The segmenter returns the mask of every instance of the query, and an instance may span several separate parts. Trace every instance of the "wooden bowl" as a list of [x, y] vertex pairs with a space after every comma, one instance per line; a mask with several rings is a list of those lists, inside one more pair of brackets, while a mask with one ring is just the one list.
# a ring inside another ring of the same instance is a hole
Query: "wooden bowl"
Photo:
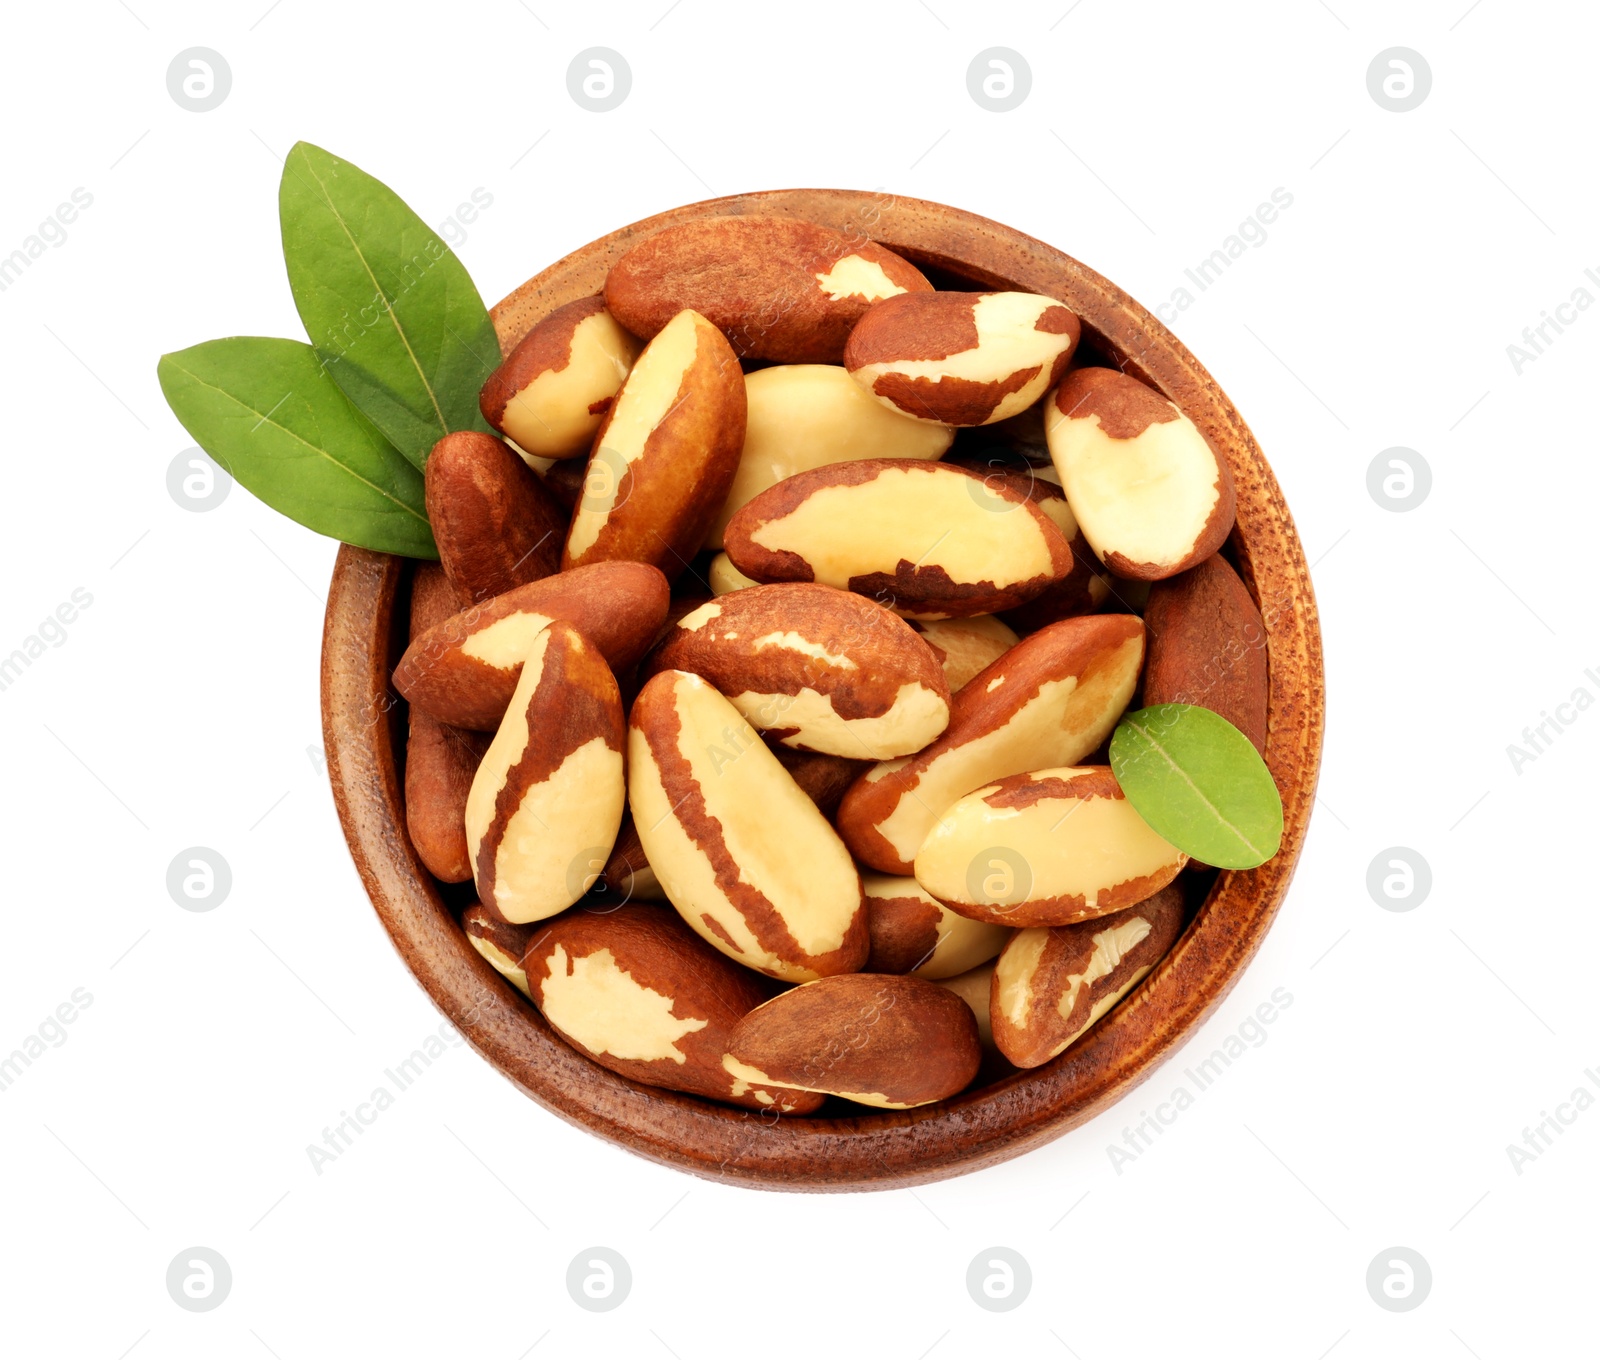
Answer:
[[1229, 460], [1238, 492], [1237, 525], [1229, 548], [1265, 617], [1271, 674], [1269, 764], [1284, 798], [1285, 828], [1280, 854], [1257, 870], [1220, 873], [1180, 942], [1129, 999], [1061, 1057], [938, 1104], [909, 1111], [851, 1113], [829, 1118], [774, 1118], [632, 1083], [592, 1063], [556, 1036], [532, 1007], [477, 955], [407, 840], [402, 801], [403, 707], [388, 679], [403, 643], [409, 567], [403, 560], [346, 546], [339, 553], [328, 598], [322, 668], [322, 705], [328, 768], [343, 829], [372, 903], [402, 958], [435, 1003], [489, 1062], [543, 1107], [644, 1157], [719, 1181], [786, 1190], [856, 1190], [917, 1185], [995, 1164], [1051, 1141], [1109, 1107], [1154, 1072], [1231, 989], [1262, 940], [1287, 890], [1304, 839], [1317, 781], [1325, 694], [1316, 606], [1302, 549], [1274, 476], [1243, 419], [1205, 370], [1156, 318], [1106, 279], [1050, 246], [982, 217], [934, 203], [839, 190], [791, 190], [747, 194], [688, 205], [616, 231], [547, 268], [499, 303], [492, 315], [505, 351], [555, 306], [599, 292], [611, 263], [632, 243], [664, 227], [711, 214], [759, 213], [804, 219], [876, 239], [915, 262], [941, 287], [1024, 290], [1058, 297], [1083, 318], [1085, 351], [1096, 361], [1118, 364], [1172, 398]]

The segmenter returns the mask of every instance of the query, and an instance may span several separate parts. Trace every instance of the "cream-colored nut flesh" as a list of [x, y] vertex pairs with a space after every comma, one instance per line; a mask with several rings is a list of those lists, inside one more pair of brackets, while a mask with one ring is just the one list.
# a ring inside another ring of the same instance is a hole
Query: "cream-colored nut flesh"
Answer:
[[708, 570], [708, 580], [714, 595], [719, 596], [760, 584], [740, 571], [734, 565], [726, 552], [719, 552], [713, 557]]
[[[468, 843], [481, 897], [507, 921], [523, 924], [557, 914], [578, 899], [588, 885], [580, 876], [575, 883], [572, 868], [576, 856], [594, 847], [609, 849], [617, 834], [624, 806], [623, 756], [607, 735], [597, 734], [571, 748], [543, 778], [519, 790], [507, 784], [535, 742], [547, 740], [551, 734], [530, 730], [529, 703], [541, 683], [557, 628], [587, 651], [588, 646], [567, 624], [553, 624], [535, 636], [505, 716], [474, 777], [464, 810]], [[493, 829], [497, 835], [487, 866], [484, 862], [485, 839]], [[503, 793], [516, 802], [509, 814], [501, 806]], [[604, 667], [597, 654], [591, 654], [591, 665]]]
[[961, 619], [921, 621], [915, 626], [939, 657], [952, 692], [958, 690], [1020, 641], [1017, 633], [995, 615], [978, 615]]
[[993, 979], [996, 971], [996, 961], [990, 960], [954, 977], [935, 979], [937, 984], [953, 992], [968, 1004], [977, 1021], [980, 1040], [985, 1049], [993, 1049], [995, 1045], [990, 1012]]
[[[751, 1085], [761, 1085], [783, 1089], [800, 1090], [817, 1089], [777, 1080], [768, 1076], [755, 1067], [727, 1055], [723, 1060], [724, 1069], [732, 1076]], [[894, 1102], [881, 1093], [837, 1091], [830, 1087], [828, 1093], [853, 1102], [878, 1108], [899, 1110], [913, 1108], [911, 1104]]]
[[913, 877], [870, 874], [862, 874], [863, 893], [870, 914], [876, 902], [893, 902], [899, 899], [918, 899], [931, 913], [931, 942], [922, 961], [907, 974], [937, 982], [963, 973], [996, 957], [1012, 934], [1009, 928], [975, 920], [959, 915], [931, 895]]
[[[1007, 1022], [1018, 1030], [1026, 1030], [1036, 1023], [1034, 979], [1050, 933], [1046, 928], [1032, 928], [1019, 933], [997, 962], [993, 982], [995, 1004]], [[1150, 921], [1135, 915], [1093, 933], [1093, 951], [1083, 971], [1068, 977], [1054, 1007], [1061, 1019], [1069, 1018], [1083, 989], [1110, 975], [1125, 956], [1151, 933]], [[1058, 1056], [1105, 1015], [1149, 973], [1149, 965], [1134, 970], [1123, 985], [1097, 999], [1082, 1024], [1049, 1048], [1048, 1057]]]
[[564, 947], [558, 943], [546, 961], [548, 973], [542, 984], [542, 1009], [550, 1024], [596, 1054], [641, 1061], [667, 1059], [683, 1065], [687, 1057], [676, 1045], [685, 1035], [707, 1027], [707, 1020], [673, 1016], [674, 998], [644, 986], [618, 964], [608, 948], [569, 961]]
[[1148, 897], [1176, 876], [1188, 858], [1154, 830], [1126, 800], [1106, 767], [1070, 767], [1038, 770], [985, 786], [958, 799], [942, 813], [915, 856], [915, 879], [936, 898], [959, 909], [976, 909], [995, 922], [1014, 920], [1020, 925], [1057, 925], [1117, 910]]
[[[801, 471], [837, 462], [874, 458], [938, 459], [950, 446], [955, 432], [950, 427], [910, 418], [874, 400], [840, 365], [798, 364], [763, 368], [746, 376], [747, 424], [741, 461], [726, 503], [705, 546], [720, 548], [724, 529], [735, 512], [759, 493]], [[838, 262], [834, 272], [857, 258], [852, 256]], [[892, 294], [905, 291], [891, 285]], [[881, 275], [878, 264], [869, 265]]]
[[461, 647], [462, 654], [502, 670], [510, 670], [522, 664], [532, 648], [534, 640], [552, 621], [550, 617], [531, 611], [519, 611], [508, 615], [469, 635]]
[[786, 514], [763, 523], [750, 535], [753, 542], [771, 551], [794, 553], [810, 564], [815, 582], [846, 590], [851, 579], [881, 573], [893, 577], [901, 561], [941, 569], [958, 585], [987, 582], [1002, 590], [1036, 578], [1050, 578], [1056, 572], [1050, 545], [1034, 518], [1023, 513], [995, 513], [973, 495], [974, 479], [953, 469], [934, 474], [890, 466], [868, 481], [819, 488]]
[[873, 761], [918, 752], [944, 730], [949, 718], [949, 687], [933, 653], [910, 626], [882, 606], [859, 595], [812, 583], [791, 582], [753, 587], [710, 600], [684, 616], [659, 644], [649, 663], [650, 671], [676, 669], [698, 674], [716, 687], [755, 728], [792, 749]]
[[669, 900], [688, 924], [717, 949], [748, 966], [789, 982], [858, 969], [867, 949], [858, 872], [833, 828], [731, 703], [698, 675], [666, 670], [647, 683], [636, 702], [629, 740], [629, 802], [646, 856]]
[[525, 995], [530, 995], [529, 983], [520, 959], [513, 958], [491, 941], [469, 931], [467, 937], [474, 948], [487, 962], [510, 981]]
[[829, 696], [807, 687], [794, 694], [745, 692], [729, 696], [731, 703], [752, 725], [763, 730], [795, 728], [780, 740], [788, 747], [860, 759], [884, 760], [922, 749], [945, 729], [949, 714], [948, 699], [919, 683], [909, 682], [901, 686], [892, 707], [881, 716], [852, 718], [840, 716]]
[[1077, 417], [1062, 414], [1053, 400], [1045, 408], [1045, 428], [1050, 451], [1068, 501], [1087, 542], [1103, 560], [1112, 552], [1129, 561], [1163, 566], [1183, 561], [1207, 534], [1223, 495], [1217, 459], [1198, 427], [1169, 403], [1176, 419], [1151, 424], [1133, 438], [1118, 439], [1103, 431], [1099, 414]]
[[[1053, 299], [1032, 294], [1006, 292], [981, 295], [971, 307], [978, 338], [977, 346], [939, 358], [916, 359], [904, 358], [866, 364], [851, 375], [869, 393], [879, 378], [887, 374], [936, 382], [948, 378], [983, 384], [1001, 382], [1021, 371], [1037, 368], [1037, 373], [1023, 385], [1002, 397], [983, 424], [992, 424], [1021, 412], [1039, 400], [1051, 384], [1055, 362], [1074, 341], [1075, 335], [1034, 329], [1046, 310], [1062, 306]], [[877, 400], [897, 410], [886, 396], [875, 396]]]
[[604, 440], [606, 454], [593, 459], [583, 495], [575, 511], [566, 546], [568, 559], [577, 559], [595, 543], [622, 490], [626, 470], [643, 456], [650, 435], [674, 407], [685, 377], [694, 362], [702, 328], [710, 330], [709, 323], [690, 310], [676, 315], [640, 355], [616, 399], [615, 410]]
[[880, 263], [851, 253], [835, 261], [827, 271], [814, 274], [816, 279], [832, 301], [838, 302], [847, 298], [858, 297], [871, 302], [902, 293], [907, 289], [892, 281]]
[[[1037, 691], [1003, 726], [939, 752], [922, 774], [911, 794], [898, 800], [891, 813], [875, 827], [907, 863], [912, 862], [941, 813], [963, 795], [984, 784], [1026, 770], [1046, 761], [1053, 765], [1071, 765], [1096, 749], [1109, 734], [1132, 696], [1144, 647], [1141, 636], [1124, 641], [1114, 658], [1081, 686], [1077, 674], [1042, 682]], [[888, 761], [866, 774], [868, 781], [884, 777], [899, 765]]]
[[569, 357], [565, 367], [541, 371], [530, 384], [509, 399], [501, 416], [501, 427], [521, 454], [537, 458], [564, 458], [585, 454], [603, 419], [605, 408], [623, 385], [639, 352], [640, 342], [621, 327], [607, 311], [601, 310], [581, 320], [571, 332]]

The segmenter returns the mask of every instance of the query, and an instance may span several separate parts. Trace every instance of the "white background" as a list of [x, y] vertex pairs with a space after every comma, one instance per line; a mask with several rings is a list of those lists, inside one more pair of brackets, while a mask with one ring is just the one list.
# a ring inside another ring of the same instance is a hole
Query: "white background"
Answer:
[[[20, 1356], [525, 1356], [960, 1355], [1517, 1357], [1568, 1352], [1589, 1330], [1600, 1113], [1588, 1109], [1519, 1173], [1506, 1151], [1596, 1069], [1593, 709], [1517, 773], [1505, 748], [1600, 668], [1593, 599], [1597, 308], [1516, 373], [1505, 347], [1600, 268], [1593, 152], [1595, 20], [1579, 6], [1314, 0], [1237, 5], [1070, 3], [589, 4], [479, 0], [446, 6], [91, 1], [9, 8], [1, 89], [7, 162], [0, 255], [18, 246], [79, 185], [94, 203], [0, 298], [6, 424], [1, 655], [81, 586], [94, 602], [0, 698], [9, 907], [0, 973], [0, 1055], [82, 987], [94, 1000], [0, 1098], [5, 1351]], [[1067, 249], [1153, 307], [1280, 185], [1294, 204], [1174, 325], [1251, 421], [1295, 510], [1322, 606], [1330, 705], [1320, 804], [1291, 895], [1255, 963], [1195, 1042], [1120, 1107], [1025, 1159], [913, 1192], [811, 1197], [727, 1189], [649, 1165], [541, 1112], [466, 1048], [454, 1048], [320, 1176], [305, 1153], [440, 1022], [381, 934], [348, 858], [317, 757], [319, 629], [334, 547], [235, 490], [214, 512], [188, 513], [167, 494], [166, 467], [190, 442], [159, 397], [156, 356], [218, 334], [301, 334], [278, 255], [277, 158], [304, 137], [384, 178], [435, 225], [480, 187], [494, 198], [458, 249], [487, 300], [613, 226], [713, 193], [791, 185], [878, 188], [976, 209]], [[1267, 1033], [1120, 1175], [1106, 1150], [1278, 987], [1294, 999]], [[627, 1257], [633, 1293], [612, 1313], [583, 1312], [565, 1290], [568, 1261], [598, 1243]], [[168, 862], [195, 844], [225, 856], [234, 888], [215, 912], [179, 911], [164, 886]], [[215, 1312], [190, 1314], [167, 1296], [168, 1261], [199, 1244], [231, 1263], [233, 1292]], [[1028, 1259], [1033, 1293], [1008, 1314], [977, 1308], [963, 1284], [972, 1258], [998, 1244]], [[634, 86], [620, 109], [597, 115], [568, 96], [567, 62], [596, 44], [624, 54]], [[1411, 1313], [1380, 1310], [1366, 1292], [1368, 1262], [1398, 1244], [1431, 1263], [1432, 1295]], [[1420, 509], [1392, 514], [1367, 494], [1367, 464], [1396, 444], [1426, 457], [1434, 488]], [[1432, 894], [1413, 912], [1380, 911], [1365, 887], [1372, 858], [1398, 844], [1432, 865]], [[224, 54], [234, 85], [219, 109], [190, 113], [167, 94], [167, 63], [193, 45]], [[1365, 87], [1370, 59], [1397, 44], [1425, 55], [1434, 86], [1414, 112], [1385, 111]], [[987, 112], [967, 94], [967, 64], [992, 45], [1022, 53], [1034, 86], [1015, 112]]]

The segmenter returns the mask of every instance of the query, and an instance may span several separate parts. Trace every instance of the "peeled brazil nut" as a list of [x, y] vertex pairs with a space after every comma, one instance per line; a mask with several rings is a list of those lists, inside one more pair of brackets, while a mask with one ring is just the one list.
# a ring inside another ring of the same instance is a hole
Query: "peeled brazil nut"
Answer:
[[960, 914], [996, 924], [1021, 927], [1064, 925], [1108, 914], [1146, 898], [1171, 882], [1189, 859], [1152, 829], [1126, 799], [1108, 766], [1050, 768], [1012, 776], [965, 795], [943, 812], [916, 854], [915, 878], [930, 894]]
[[624, 721], [617, 683], [601, 655], [569, 623], [551, 622], [533, 640], [509, 707], [474, 779], [465, 810], [466, 828], [480, 902], [508, 922], [522, 924], [555, 915], [582, 897], [615, 841], [624, 809], [623, 749]]
[[707, 546], [720, 548], [727, 523], [738, 509], [764, 490], [800, 472], [835, 462], [874, 458], [938, 459], [949, 447], [955, 432], [948, 427], [907, 418], [869, 397], [841, 366], [826, 364], [794, 364], [769, 367], [746, 375], [747, 425], [739, 468]]
[[926, 1104], [960, 1093], [975, 1077], [981, 1058], [977, 1023], [966, 1003], [950, 991], [920, 978], [866, 973], [828, 978], [791, 989], [747, 1014], [732, 1030], [723, 1067], [732, 1075], [750, 1083], [821, 1092], [876, 1107], [900, 1110]]
[[[409, 710], [404, 785], [407, 835], [427, 871], [445, 883], [465, 882], [473, 877], [464, 823], [465, 804], [474, 774], [489, 741], [485, 735], [443, 723], [415, 706]], [[438, 563], [423, 562], [413, 572], [408, 635], [413, 640], [456, 612], [456, 596]]]
[[624, 671], [642, 656], [654, 640], [669, 611], [669, 588], [663, 575], [653, 567], [633, 562], [611, 562], [575, 569], [511, 591], [458, 613], [413, 640], [393, 673], [394, 685], [413, 707], [456, 727], [495, 731], [506, 712], [534, 638], [555, 619], [567, 622], [584, 635], [615, 670]]
[[641, 343], [619, 325], [598, 296], [571, 302], [554, 310], [532, 328], [488, 379], [480, 394], [480, 408], [485, 419], [527, 456], [561, 459], [588, 453], [594, 436], [639, 353]]
[[1259, 753], [1265, 754], [1270, 688], [1265, 628], [1260, 611], [1239, 576], [1223, 558], [1213, 555], [1185, 572], [1154, 584], [1143, 615], [1149, 632], [1149, 652], [1143, 684], [1144, 704], [1185, 703], [1208, 708], [1224, 717], [1248, 737]]
[[707, 571], [708, 582], [714, 596], [720, 596], [755, 585], [760, 584], [746, 576], [735, 567], [726, 552], [719, 552], [712, 558]]
[[1143, 580], [1159, 580], [1184, 571], [1216, 552], [1228, 535], [1235, 519], [1235, 494], [1231, 474], [1198, 427], [1160, 393], [1116, 369], [1086, 368], [1069, 373], [1046, 404], [1045, 421], [1049, 448], [1070, 505], [1089, 544], [1114, 574]]
[[913, 625], [940, 662], [952, 691], [957, 691], [978, 673], [1000, 657], [1019, 641], [1018, 635], [1003, 621], [992, 615], [977, 615], [966, 618], [945, 620], [915, 621]]
[[574, 510], [561, 558], [562, 570], [606, 560], [627, 559], [658, 566], [671, 580], [700, 548], [720, 510], [737, 469], [745, 431], [746, 405], [744, 381], [738, 360], [719, 331], [694, 311], [681, 311], [664, 326], [639, 357], [598, 431], [586, 471], [584, 490]]
[[863, 893], [866, 900], [871, 948], [863, 971], [874, 973], [907, 974], [937, 981], [960, 974], [997, 956], [1012, 932], [1004, 927], [976, 921], [952, 912], [911, 878], [863, 874]]
[[629, 249], [612, 267], [604, 284], [607, 307], [635, 335], [655, 337], [681, 309], [693, 308], [724, 333], [740, 358], [767, 358], [784, 363], [838, 363], [851, 329], [874, 301], [911, 291], [930, 291], [932, 285], [905, 259], [869, 240], [803, 221], [758, 215], [707, 217], [663, 229]]
[[664, 894], [646, 856], [631, 813], [626, 813], [617, 837], [599, 875], [599, 883], [602, 889], [619, 901], [644, 900], [664, 900]]
[[884, 873], [911, 874], [914, 858], [941, 813], [963, 795], [992, 782], [1042, 766], [1071, 765], [1098, 748], [1109, 735], [1132, 697], [1143, 657], [1144, 629], [1140, 619], [1126, 615], [1098, 615], [1062, 620], [1023, 640], [960, 690], [953, 699], [950, 725], [939, 739], [914, 757], [880, 763], [863, 774], [843, 797], [836, 819], [839, 832], [857, 859]]
[[1113, 915], [1062, 927], [1025, 929], [1013, 936], [996, 964], [990, 1007], [993, 1037], [1003, 1055], [1018, 1067], [1037, 1067], [1063, 1052], [1133, 989], [1173, 946], [1182, 931], [1184, 911], [1180, 892], [1169, 886], [1151, 898]]
[[913, 418], [954, 426], [984, 426], [1016, 415], [1039, 400], [1063, 373], [1082, 333], [1078, 317], [1055, 299], [1027, 293], [926, 292], [890, 298], [873, 306], [851, 332], [844, 354], [844, 365], [861, 387], [886, 405]]
[[529, 984], [523, 965], [523, 955], [534, 928], [528, 925], [515, 925], [504, 921], [480, 904], [474, 902], [462, 915], [463, 930], [474, 949], [498, 972], [531, 999]]
[[990, 613], [1030, 599], [1074, 569], [1070, 548], [1053, 523], [1023, 495], [1005, 486], [990, 488], [978, 475], [948, 464], [898, 459], [872, 459], [831, 465], [795, 475], [755, 497], [734, 515], [724, 536], [726, 551], [739, 571], [762, 582], [810, 581], [860, 593], [912, 617], [937, 618]]
[[744, 589], [703, 604], [679, 620], [647, 661], [650, 671], [679, 670], [697, 673], [717, 688], [753, 727], [790, 748], [875, 760], [916, 752], [938, 736], [948, 723], [950, 690], [933, 652], [902, 619], [866, 598], [815, 584], [778, 584]]
[[443, 567], [462, 608], [555, 573], [560, 558], [565, 516], [537, 474], [497, 437], [474, 431], [460, 431], [444, 436], [430, 452], [425, 471], [425, 503]]
[[980, 1043], [985, 1051], [993, 1051], [995, 1047], [990, 1014], [990, 1004], [995, 962], [991, 960], [955, 977], [937, 979], [935, 983], [958, 996], [971, 1010], [977, 1023]]
[[757, 1109], [806, 1114], [821, 1104], [821, 1097], [754, 1084], [731, 1075], [721, 1065], [735, 1023], [766, 1000], [770, 992], [756, 978], [706, 945], [675, 915], [661, 908], [629, 904], [609, 910], [578, 910], [533, 931], [524, 959], [530, 994], [552, 1028], [595, 1062], [631, 1080]]
[[757, 971], [794, 983], [859, 969], [869, 948], [859, 875], [845, 847], [822, 814], [732, 705], [700, 676], [665, 670], [648, 681], [633, 704], [629, 739], [628, 798], [646, 855], [670, 901], [691, 927], [717, 949]]
[[1023, 472], [992, 472], [987, 475], [1023, 492], [1053, 522], [1068, 542], [1075, 561], [1074, 569], [1062, 580], [1053, 584], [1032, 599], [1006, 611], [1006, 621], [1027, 633], [1064, 618], [1094, 612], [1103, 606], [1111, 593], [1111, 583], [1084, 537], [1060, 485], [1041, 474], [1047, 471], [1054, 476], [1054, 467]]

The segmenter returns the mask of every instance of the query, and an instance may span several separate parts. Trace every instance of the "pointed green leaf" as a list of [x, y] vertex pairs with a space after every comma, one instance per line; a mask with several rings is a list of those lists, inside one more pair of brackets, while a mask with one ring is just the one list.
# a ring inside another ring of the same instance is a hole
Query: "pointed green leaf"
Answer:
[[497, 339], [485, 306], [463, 264], [393, 190], [356, 167], [309, 143], [299, 142], [286, 157], [279, 198], [284, 255], [293, 297], [308, 334], [339, 387], [412, 463], [421, 469], [436, 440], [457, 429], [488, 430], [477, 405], [480, 388], [501, 360]]
[[286, 339], [239, 337], [211, 341], [161, 357], [158, 377], [170, 407], [195, 441], [242, 485], [277, 510], [313, 530], [365, 548], [422, 558], [438, 557], [426, 514], [423, 477], [352, 404], [327, 374], [311, 346]]
[[1171, 843], [1203, 863], [1222, 868], [1252, 868], [1271, 858], [1279, 848], [1283, 827], [1282, 800], [1268, 768], [1247, 737], [1224, 718], [1208, 709], [1186, 704], [1162, 704], [1124, 715], [1109, 744], [1112, 771], [1128, 800], [1150, 826]]

